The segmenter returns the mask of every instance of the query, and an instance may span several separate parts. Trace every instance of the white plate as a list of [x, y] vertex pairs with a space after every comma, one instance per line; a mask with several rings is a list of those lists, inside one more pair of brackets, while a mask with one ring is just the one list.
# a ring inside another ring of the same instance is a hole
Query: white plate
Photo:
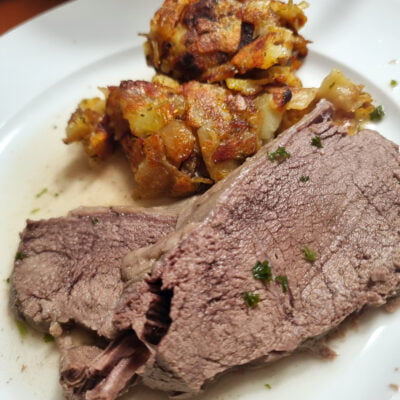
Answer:
[[[23, 229], [26, 217], [39, 218], [60, 215], [79, 205], [112, 204], [129, 204], [132, 178], [124, 169], [124, 161], [102, 168], [90, 166], [79, 147], [66, 147], [61, 142], [66, 121], [79, 99], [96, 94], [96, 86], [115, 84], [122, 79], [147, 79], [153, 72], [146, 67], [141, 47], [142, 40], [136, 32], [147, 32], [150, 17], [162, 0], [78, 0], [58, 8], [21, 26], [0, 38], [0, 208], [2, 212], [0, 227], [0, 399], [61, 400], [62, 396], [58, 383], [58, 356], [53, 344], [44, 343], [40, 335], [32, 333], [23, 338], [18, 334], [14, 321], [7, 308], [8, 288], [6, 280], [10, 273], [18, 241], [17, 233]], [[390, 388], [389, 384], [400, 384], [400, 351], [398, 345], [400, 334], [400, 311], [391, 315], [379, 310], [364, 316], [357, 329], [353, 329], [332, 344], [339, 355], [334, 361], [323, 361], [303, 356], [295, 356], [259, 370], [229, 374], [211, 387], [201, 399], [229, 400], [294, 399], [322, 400], [339, 399], [366, 400], [400, 400], [400, 393]], [[400, 55], [398, 42], [400, 35], [400, 0], [387, 0], [378, 4], [375, 0], [354, 1], [340, 0], [310, 0], [309, 21], [302, 33], [313, 41], [309, 58], [300, 73], [306, 85], [317, 85], [333, 66], [340, 68], [358, 82], [365, 84], [379, 104], [383, 104], [387, 115], [378, 128], [388, 138], [400, 143], [400, 86], [394, 89], [389, 86], [390, 79], [400, 80]], [[147, 400], [165, 399], [164, 395], [142, 388], [137, 388], [124, 398]], [[35, 197], [45, 187], [48, 193]], [[267, 382], [273, 389], [264, 388]]]

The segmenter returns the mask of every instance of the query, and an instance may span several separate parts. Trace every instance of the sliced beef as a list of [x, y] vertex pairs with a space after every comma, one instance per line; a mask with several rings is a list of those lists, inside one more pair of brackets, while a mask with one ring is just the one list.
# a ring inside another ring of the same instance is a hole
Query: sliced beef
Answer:
[[[177, 395], [196, 394], [217, 376], [235, 367], [264, 363], [290, 353], [308, 339], [322, 335], [336, 326], [349, 315], [369, 305], [381, 305], [398, 291], [400, 283], [400, 158], [397, 146], [374, 131], [365, 130], [354, 136], [345, 135], [344, 128], [336, 126], [331, 121], [332, 107], [323, 100], [313, 112], [266, 147], [226, 179], [216, 185], [180, 215], [180, 229], [155, 246], [128, 257], [125, 267], [127, 276], [138, 255], [152, 271], [137, 290], [130, 290], [129, 281], [114, 320], [120, 330], [132, 329], [140, 340], [152, 351], [149, 358], [138, 372], [146, 385]], [[264, 281], [254, 278], [252, 271], [257, 262], [268, 262], [272, 270], [272, 279]], [[246, 304], [245, 293], [259, 296], [260, 302], [253, 307]], [[163, 326], [161, 337], [154, 334], [153, 326]], [[159, 310], [168, 310], [168, 316], [161, 317]], [[285, 157], [283, 149], [291, 155]]]
[[[154, 243], [175, 228], [177, 218], [176, 212], [159, 210], [152, 213], [124, 207], [111, 208], [83, 208], [73, 211], [68, 217], [36, 221], [29, 221], [22, 235], [12, 276], [11, 305], [19, 315], [37, 328], [50, 331], [55, 336], [61, 335], [63, 324], [76, 323], [108, 338], [114, 337], [115, 330], [112, 324], [112, 314], [123, 288], [120, 268], [122, 258], [131, 251]], [[136, 269], [136, 274], [142, 273]]]

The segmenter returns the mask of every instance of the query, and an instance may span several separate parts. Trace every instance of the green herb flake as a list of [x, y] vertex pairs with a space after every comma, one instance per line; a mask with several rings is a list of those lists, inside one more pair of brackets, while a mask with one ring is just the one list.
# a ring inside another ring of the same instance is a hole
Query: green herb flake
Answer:
[[311, 140], [311, 145], [312, 145], [318, 148], [322, 148], [323, 146], [322, 141], [321, 143], [321, 138], [318, 136], [314, 136]]
[[282, 291], [285, 293], [287, 293], [288, 289], [288, 278], [286, 276], [282, 276], [280, 275], [275, 277], [275, 281], [281, 284], [282, 288]]
[[275, 152], [267, 153], [267, 156], [270, 161], [273, 162], [277, 161], [279, 163], [284, 161], [289, 158], [291, 156], [283, 146], [279, 146]]
[[23, 322], [19, 320], [15, 320], [18, 331], [21, 337], [25, 337], [28, 333], [28, 329], [27, 327]]
[[54, 197], [56, 198], [59, 197], [59, 193], [54, 193]]
[[390, 82], [390, 86], [394, 88], [395, 87], [399, 84], [398, 83], [396, 80], [392, 79]]
[[264, 387], [268, 389], [272, 389], [272, 386], [271, 385], [267, 383], [267, 384], [264, 385]]
[[92, 218], [91, 221], [93, 225], [96, 225], [100, 222], [98, 218]]
[[9, 276], [6, 280], [6, 283], [9, 284], [10, 284], [11, 279], [10, 278]]
[[43, 335], [43, 340], [45, 343], [49, 343], [54, 342], [55, 339], [54, 338], [51, 334], [47, 333]]
[[15, 258], [16, 261], [21, 260], [22, 260], [28, 257], [29, 256], [25, 253], [19, 252], [17, 252]]
[[256, 279], [261, 280], [264, 282], [270, 282], [272, 279], [272, 269], [268, 261], [262, 261], [264, 262], [257, 261], [257, 262], [252, 269], [253, 277]]
[[243, 294], [243, 297], [245, 301], [246, 306], [250, 308], [257, 306], [260, 301], [260, 297], [259, 294], [247, 292]]
[[318, 257], [317, 253], [306, 246], [305, 246], [301, 249], [304, 254], [304, 257], [307, 261], [312, 262], [316, 261], [316, 260]]
[[382, 120], [385, 115], [382, 105], [380, 105], [374, 109], [370, 114], [369, 116], [371, 121], [376, 122], [378, 122]]
[[310, 177], [309, 179], [309, 176], [301, 176], [300, 179], [301, 182], [305, 182], [309, 181]]
[[29, 212], [32, 214], [34, 214], [40, 211], [40, 208], [36, 208], [34, 209], [33, 209]]
[[48, 190], [49, 189], [45, 188], [43, 189], [38, 193], [34, 196], [37, 198], [39, 198], [48, 192]]

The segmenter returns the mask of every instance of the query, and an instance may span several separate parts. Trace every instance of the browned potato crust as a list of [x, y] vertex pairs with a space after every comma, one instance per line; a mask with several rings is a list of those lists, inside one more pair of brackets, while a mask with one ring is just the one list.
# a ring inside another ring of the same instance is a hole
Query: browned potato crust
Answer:
[[67, 126], [67, 136], [64, 140], [64, 143], [68, 144], [74, 142], [81, 141], [86, 152], [90, 157], [104, 159], [112, 152], [114, 141], [111, 133], [106, 129], [105, 104], [104, 100], [97, 98], [82, 100], [77, 109], [71, 116]]
[[307, 42], [297, 31], [307, 22], [303, 10], [308, 5], [304, 2], [297, 5], [290, 0], [287, 4], [277, 0], [166, 0], [151, 21], [150, 31], [145, 47], [145, 51], [148, 63], [160, 73], [171, 76], [182, 81], [194, 80], [212, 82], [217, 82], [236, 75], [264, 71], [274, 65], [289, 65], [296, 70], [301, 64], [302, 60], [307, 54]]
[[[226, 86], [192, 81], [181, 84], [165, 76], [157, 75], [152, 82], [138, 81], [124, 81], [117, 87], [108, 87], [106, 103], [99, 99], [84, 100], [72, 116], [68, 126], [66, 143], [81, 141], [89, 155], [104, 158], [110, 151], [109, 144], [114, 141], [120, 144], [129, 162], [138, 186], [135, 192], [136, 197], [186, 196], [201, 190], [202, 186], [211, 184], [225, 177], [248, 157], [256, 153], [263, 143], [273, 138], [276, 134], [292, 125], [313, 108], [320, 97], [328, 98], [336, 107], [335, 119], [339, 122], [348, 124], [354, 133], [369, 117], [370, 112], [374, 109], [371, 96], [337, 70], [333, 70], [323, 81], [320, 88], [302, 88], [301, 83], [289, 67], [273, 67], [268, 70], [265, 78], [256, 80], [232, 78], [226, 79]], [[284, 81], [291, 82], [293, 86], [284, 85]]]

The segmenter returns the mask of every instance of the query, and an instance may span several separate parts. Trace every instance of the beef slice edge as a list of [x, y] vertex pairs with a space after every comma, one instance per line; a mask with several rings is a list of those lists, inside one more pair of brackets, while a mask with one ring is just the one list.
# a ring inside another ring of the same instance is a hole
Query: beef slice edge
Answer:
[[120, 268], [123, 257], [132, 250], [152, 244], [176, 228], [176, 213], [161, 209], [151, 213], [143, 210], [130, 207], [114, 207], [110, 208], [82, 208], [71, 212], [69, 216], [38, 221], [27, 221], [27, 226], [21, 234], [21, 240], [18, 251], [19, 256], [15, 263], [13, 272], [10, 303], [13, 310], [37, 329], [49, 331], [56, 336], [62, 334], [62, 325], [76, 323], [108, 338], [113, 338], [116, 332], [112, 323], [113, 311], [123, 290]]

